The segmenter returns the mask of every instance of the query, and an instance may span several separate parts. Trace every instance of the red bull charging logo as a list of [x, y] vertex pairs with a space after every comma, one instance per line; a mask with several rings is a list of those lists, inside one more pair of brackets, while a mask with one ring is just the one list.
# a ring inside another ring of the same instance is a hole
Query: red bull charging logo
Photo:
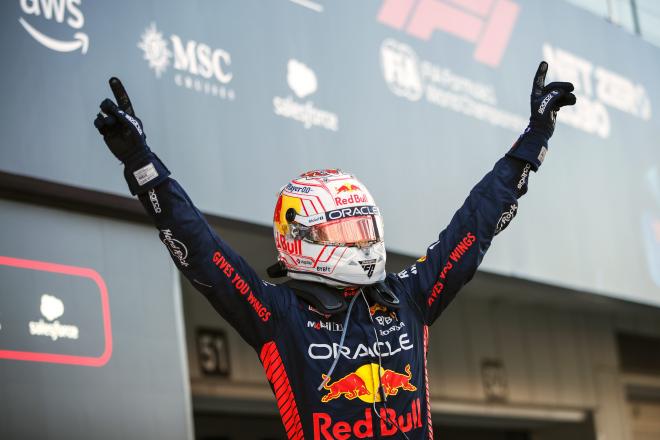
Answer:
[[378, 364], [370, 363], [360, 367], [355, 371], [333, 382], [329, 376], [322, 375], [324, 383], [323, 388], [329, 392], [320, 398], [323, 403], [342, 397], [352, 400], [357, 398], [367, 403], [381, 402], [381, 395], [380, 391], [381, 387], [386, 396], [393, 396], [398, 394], [400, 390], [409, 391], [416, 391], [417, 389], [411, 382], [412, 377], [410, 363], [406, 365], [404, 374], [389, 369], [385, 370], [381, 368]]
[[358, 185], [347, 183], [349, 184], [344, 184], [335, 189], [336, 190], [338, 194], [346, 192], [361, 191], [361, 189]]

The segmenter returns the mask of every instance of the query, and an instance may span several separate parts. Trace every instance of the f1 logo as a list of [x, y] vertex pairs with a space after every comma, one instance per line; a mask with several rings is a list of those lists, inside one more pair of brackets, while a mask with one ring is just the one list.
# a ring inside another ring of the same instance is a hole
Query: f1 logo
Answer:
[[475, 44], [474, 59], [481, 63], [494, 67], [498, 66], [505, 51], [520, 10], [519, 5], [510, 0], [384, 0], [377, 19], [382, 23], [400, 30], [404, 29], [408, 34], [427, 41], [436, 30], [448, 33]]

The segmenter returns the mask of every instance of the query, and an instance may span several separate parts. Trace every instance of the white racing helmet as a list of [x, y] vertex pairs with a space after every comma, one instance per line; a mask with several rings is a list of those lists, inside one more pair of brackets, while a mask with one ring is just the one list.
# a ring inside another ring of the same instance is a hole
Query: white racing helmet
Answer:
[[380, 212], [368, 190], [353, 176], [336, 169], [309, 171], [292, 180], [280, 190], [274, 213], [274, 236], [279, 255], [279, 261], [285, 266], [288, 276], [294, 279], [320, 282], [335, 286], [357, 286], [373, 284], [385, 279], [385, 263], [386, 257], [383, 236], [383, 224]]

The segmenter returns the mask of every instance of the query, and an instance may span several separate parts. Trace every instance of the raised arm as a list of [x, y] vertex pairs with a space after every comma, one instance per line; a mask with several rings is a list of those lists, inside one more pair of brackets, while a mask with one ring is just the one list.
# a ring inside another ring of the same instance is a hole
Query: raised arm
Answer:
[[110, 84], [118, 104], [106, 98], [101, 104], [101, 111], [94, 122], [110, 150], [125, 166], [124, 174], [132, 194], [138, 196], [145, 209], [153, 219], [161, 238], [177, 267], [201, 293], [205, 295], [215, 308], [241, 335], [250, 344], [257, 347], [271, 338], [277, 327], [276, 322], [282, 318], [281, 313], [287, 309], [290, 296], [285, 290], [261, 280], [252, 268], [215, 233], [178, 183], [169, 176], [169, 171], [147, 145], [141, 121], [136, 117], [127, 94], [118, 79], [112, 77]]
[[527, 192], [527, 185], [530, 172], [537, 171], [547, 153], [548, 141], [553, 133], [558, 109], [563, 106], [575, 104], [577, 98], [572, 94], [573, 84], [556, 82], [544, 86], [548, 64], [542, 61], [535, 75], [531, 96], [531, 115], [529, 125], [510, 150], [472, 190], [462, 206], [455, 214], [446, 229], [439, 235], [439, 239], [428, 247], [426, 255], [409, 268], [401, 272], [397, 276], [412, 300], [418, 307], [426, 323], [431, 324], [449, 304], [463, 285], [471, 280], [495, 236], [508, 226], [518, 212], [518, 199]]

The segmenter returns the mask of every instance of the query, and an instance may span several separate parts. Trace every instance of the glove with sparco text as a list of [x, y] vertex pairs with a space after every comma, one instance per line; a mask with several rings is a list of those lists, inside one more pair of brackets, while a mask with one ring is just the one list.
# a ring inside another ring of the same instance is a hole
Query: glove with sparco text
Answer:
[[110, 150], [125, 166], [124, 175], [132, 194], [136, 195], [147, 191], [165, 180], [170, 173], [160, 160], [149, 148], [146, 143], [146, 137], [140, 120], [135, 116], [131, 102], [123, 86], [118, 78], [113, 77], [108, 81], [118, 104], [109, 99], [105, 99], [100, 105], [101, 110], [94, 121], [95, 126], [103, 137], [106, 144]]
[[547, 153], [548, 141], [554, 132], [557, 112], [563, 106], [576, 104], [576, 96], [572, 93], [574, 86], [569, 82], [555, 82], [545, 85], [545, 79], [548, 68], [548, 64], [543, 60], [539, 65], [535, 76], [531, 96], [531, 114], [528, 126], [511, 148], [506, 156], [518, 158], [531, 164], [533, 170], [537, 171]]

